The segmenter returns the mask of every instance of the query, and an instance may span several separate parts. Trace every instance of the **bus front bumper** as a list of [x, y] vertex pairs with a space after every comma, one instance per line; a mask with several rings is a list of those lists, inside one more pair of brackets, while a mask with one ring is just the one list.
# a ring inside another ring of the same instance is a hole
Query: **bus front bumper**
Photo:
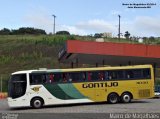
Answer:
[[9, 107], [11, 108], [24, 107], [29, 107], [30, 106], [30, 102], [28, 100], [21, 98], [11, 99], [13, 98], [9, 97], [7, 99]]

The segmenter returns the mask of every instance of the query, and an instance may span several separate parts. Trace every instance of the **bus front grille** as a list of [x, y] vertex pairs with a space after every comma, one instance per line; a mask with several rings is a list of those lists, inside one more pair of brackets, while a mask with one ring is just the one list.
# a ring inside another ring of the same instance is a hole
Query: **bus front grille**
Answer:
[[150, 97], [150, 90], [148, 89], [143, 89], [139, 90], [139, 97]]

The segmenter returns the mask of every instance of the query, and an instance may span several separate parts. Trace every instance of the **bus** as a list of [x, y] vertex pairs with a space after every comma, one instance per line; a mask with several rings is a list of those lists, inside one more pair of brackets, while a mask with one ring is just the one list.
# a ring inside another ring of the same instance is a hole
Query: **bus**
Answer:
[[40, 108], [47, 105], [71, 104], [76, 103], [104, 102], [105, 101], [114, 104], [119, 102], [128, 103], [133, 99], [143, 99], [150, 98], [154, 97], [154, 73], [152, 65], [134, 65], [132, 66], [123, 66], [107, 67], [85, 68], [61, 69], [45, 69], [33, 70], [19, 71], [11, 74], [11, 77], [9, 81], [8, 88], [8, 103], [11, 108], [22, 107], [27, 107]]

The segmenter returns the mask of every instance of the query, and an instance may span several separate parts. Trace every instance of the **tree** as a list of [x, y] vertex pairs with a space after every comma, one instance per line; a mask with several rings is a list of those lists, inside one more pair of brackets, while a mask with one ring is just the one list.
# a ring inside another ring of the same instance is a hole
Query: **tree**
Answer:
[[149, 40], [151, 43], [155, 42], [155, 39], [152, 35], [150, 38], [149, 36]]
[[127, 30], [124, 35], [126, 38], [127, 39], [129, 39], [130, 35], [130, 34]]
[[32, 34], [37, 35], [42, 34], [46, 34], [46, 32], [45, 31], [41, 29], [37, 29], [28, 27], [22, 27], [17, 30], [18, 34]]
[[5, 28], [1, 30], [0, 31], [0, 35], [22, 35], [26, 34], [39, 35], [43, 34], [46, 35], [46, 34], [45, 30], [39, 29], [28, 27], [22, 27], [18, 29], [8, 30], [10, 29]]
[[102, 35], [104, 34], [100, 33], [95, 33], [94, 37], [97, 38], [102, 38]]
[[146, 37], [144, 37], [142, 38], [145, 44], [149, 43], [148, 42], [148, 38]]
[[0, 35], [9, 35], [11, 32], [9, 29], [5, 28], [1, 30], [0, 31]]
[[58, 31], [57, 30], [56, 35], [69, 35], [71, 34], [67, 31]]

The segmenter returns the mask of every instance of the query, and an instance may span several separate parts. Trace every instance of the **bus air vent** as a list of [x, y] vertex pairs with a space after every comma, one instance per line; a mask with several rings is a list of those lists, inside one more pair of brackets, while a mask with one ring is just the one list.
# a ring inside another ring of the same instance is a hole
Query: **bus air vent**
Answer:
[[150, 90], [148, 89], [143, 89], [139, 90], [139, 97], [150, 97]]

